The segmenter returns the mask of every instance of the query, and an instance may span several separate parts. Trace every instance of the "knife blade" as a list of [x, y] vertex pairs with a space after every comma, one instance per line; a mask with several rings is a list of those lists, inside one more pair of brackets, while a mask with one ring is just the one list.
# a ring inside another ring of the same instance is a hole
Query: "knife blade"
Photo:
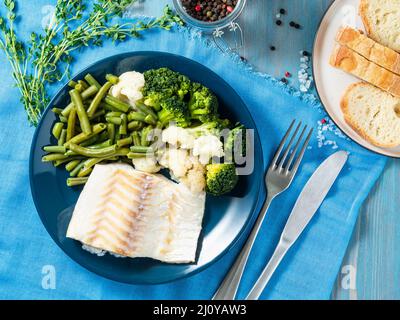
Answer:
[[251, 300], [258, 299], [279, 264], [287, 252], [299, 237], [319, 208], [335, 181], [346, 162], [348, 158], [348, 153], [344, 151], [339, 151], [330, 156], [320, 165], [307, 182], [300, 194], [294, 206], [281, 235], [280, 240], [276, 249], [270, 260], [248, 295], [246, 299]]

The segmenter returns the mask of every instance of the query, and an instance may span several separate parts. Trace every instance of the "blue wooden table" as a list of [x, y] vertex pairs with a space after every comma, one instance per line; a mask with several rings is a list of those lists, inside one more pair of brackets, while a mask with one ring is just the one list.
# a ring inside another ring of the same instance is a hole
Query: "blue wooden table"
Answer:
[[[338, 277], [336, 287], [332, 294], [332, 299], [400, 299], [400, 182], [400, 161], [391, 159], [388, 163], [386, 170], [371, 193], [360, 211], [359, 219], [343, 265]], [[239, 20], [244, 32], [245, 44], [242, 55], [259, 71], [268, 73], [280, 78], [288, 71], [295, 76], [290, 81], [290, 85], [298, 87], [296, 76], [299, 69], [299, 50], [311, 51], [314, 37], [318, 27], [319, 22], [332, 0], [248, 0], [247, 5]], [[138, 12], [155, 15], [159, 13], [165, 4], [173, 2], [169, 0], [146, 0], [136, 4]], [[280, 18], [284, 22], [280, 27], [275, 24], [277, 14], [280, 8], [284, 8], [288, 12]], [[290, 28], [288, 24], [293, 20], [303, 27], [299, 30]], [[270, 50], [271, 45], [275, 47], [275, 51]]]

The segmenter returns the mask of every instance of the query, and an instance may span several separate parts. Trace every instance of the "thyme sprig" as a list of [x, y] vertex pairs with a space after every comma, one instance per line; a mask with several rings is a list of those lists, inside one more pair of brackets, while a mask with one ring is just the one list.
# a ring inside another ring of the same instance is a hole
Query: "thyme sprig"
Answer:
[[69, 68], [73, 59], [72, 52], [86, 47], [101, 46], [104, 40], [109, 39], [115, 42], [119, 42], [139, 37], [143, 31], [155, 28], [169, 30], [175, 23], [182, 24], [180, 18], [173, 13], [169, 7], [165, 8], [162, 16], [158, 18], [126, 22], [121, 24], [116, 22], [114, 17], [122, 17], [124, 10], [137, 0], [96, 0], [89, 12], [84, 0], [57, 0], [54, 17], [42, 33], [33, 32], [26, 43], [19, 41], [15, 31], [17, 4], [16, 0], [3, 0], [7, 12], [6, 18], [0, 17], [0, 47], [4, 52], [12, 68], [14, 81], [21, 94], [21, 101], [28, 115], [28, 119], [33, 125], [37, 125], [44, 107], [48, 104], [49, 98], [46, 92], [46, 87], [50, 84], [60, 80], [69, 75]]

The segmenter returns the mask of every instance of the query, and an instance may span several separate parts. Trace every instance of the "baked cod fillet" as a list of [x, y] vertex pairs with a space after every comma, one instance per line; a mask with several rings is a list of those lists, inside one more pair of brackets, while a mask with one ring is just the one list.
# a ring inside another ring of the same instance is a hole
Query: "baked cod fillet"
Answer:
[[205, 193], [193, 194], [183, 185], [172, 182], [162, 176], [140, 172], [125, 164], [108, 164], [106, 165], [96, 165], [77, 202], [67, 232], [67, 237], [77, 240], [88, 246], [131, 258], [138, 257], [147, 257], [170, 263], [185, 263], [194, 261], [205, 207]]

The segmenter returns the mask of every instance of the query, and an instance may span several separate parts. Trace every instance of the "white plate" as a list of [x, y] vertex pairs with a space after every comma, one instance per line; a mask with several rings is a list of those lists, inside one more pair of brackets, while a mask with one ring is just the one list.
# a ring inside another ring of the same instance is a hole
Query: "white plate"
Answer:
[[336, 33], [342, 25], [349, 25], [356, 28], [365, 29], [358, 14], [359, 0], [336, 0], [327, 11], [321, 22], [320, 26], [315, 39], [313, 54], [313, 69], [316, 88], [321, 101], [327, 112], [331, 118], [342, 131], [353, 140], [364, 147], [381, 154], [393, 157], [400, 158], [400, 147], [392, 148], [385, 148], [377, 147], [368, 142], [358, 135], [345, 121], [340, 106], [340, 100], [348, 86], [353, 83], [361, 81], [359, 79], [329, 65], [329, 58], [334, 47]]

